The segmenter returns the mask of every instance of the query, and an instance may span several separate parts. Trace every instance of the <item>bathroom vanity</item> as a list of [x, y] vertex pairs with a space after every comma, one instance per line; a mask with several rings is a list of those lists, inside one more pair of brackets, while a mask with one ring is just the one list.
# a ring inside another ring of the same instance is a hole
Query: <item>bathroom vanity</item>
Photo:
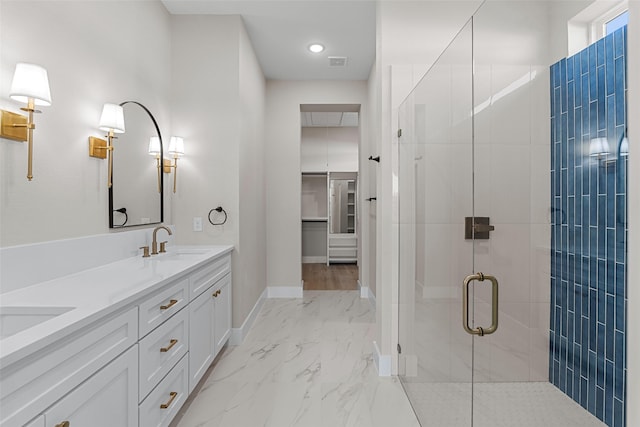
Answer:
[[231, 303], [232, 299], [231, 256], [232, 246], [170, 248], [169, 252], [148, 258], [132, 257], [5, 293], [0, 296], [0, 426], [58, 427], [111, 426], [127, 427], [168, 426], [229, 338], [231, 330]]

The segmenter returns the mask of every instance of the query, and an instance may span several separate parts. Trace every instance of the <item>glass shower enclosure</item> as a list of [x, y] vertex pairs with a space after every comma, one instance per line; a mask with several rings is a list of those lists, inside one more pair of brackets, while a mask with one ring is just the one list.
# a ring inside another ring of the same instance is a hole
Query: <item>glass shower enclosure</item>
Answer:
[[[578, 173], [587, 180], [585, 200], [590, 197], [589, 188], [601, 188], [610, 175], [619, 182], [627, 160], [618, 156], [618, 166], [589, 155], [589, 142], [600, 136], [617, 142], [622, 127], [604, 128], [587, 113], [596, 124], [570, 137], [578, 112], [572, 112], [576, 81], [587, 74], [575, 71], [575, 81], [568, 80], [567, 60], [557, 66], [571, 89], [565, 97], [556, 93], [550, 65], [558, 59], [550, 58], [549, 2], [485, 2], [461, 30], [400, 107], [398, 154], [399, 228], [399, 377], [422, 426], [452, 427], [473, 426], [603, 426], [624, 426], [623, 397], [606, 394], [624, 371], [604, 356], [600, 357], [599, 338], [624, 354], [624, 343], [615, 341], [616, 335], [605, 335], [605, 319], [590, 320], [601, 309], [614, 318], [615, 290], [599, 292], [606, 282], [588, 281], [589, 274], [577, 274], [601, 266], [603, 276], [624, 280], [624, 262], [606, 267], [607, 254], [576, 256], [576, 237], [585, 217], [576, 225], [576, 196], [571, 188]], [[591, 324], [596, 323], [596, 335], [581, 344], [573, 337]], [[606, 245], [607, 232], [599, 229], [595, 217], [596, 226], [589, 229]], [[620, 237], [626, 233], [625, 205], [617, 204], [618, 214], [625, 218]], [[624, 261], [626, 242], [614, 245]], [[550, 94], [560, 100], [552, 112]], [[624, 319], [624, 306], [616, 308], [618, 317]], [[594, 48], [594, 64], [598, 67], [598, 48]], [[601, 209], [615, 209], [615, 201]], [[602, 336], [597, 334], [602, 321]]]

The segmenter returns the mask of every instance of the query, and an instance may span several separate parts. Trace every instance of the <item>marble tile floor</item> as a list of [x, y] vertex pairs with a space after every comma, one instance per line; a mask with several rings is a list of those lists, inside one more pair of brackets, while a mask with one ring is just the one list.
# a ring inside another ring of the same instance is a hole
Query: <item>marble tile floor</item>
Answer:
[[199, 389], [183, 408], [171, 425], [175, 427], [255, 427], [259, 426], [282, 427], [335, 427], [350, 426], [373, 427], [419, 427], [418, 421], [397, 378], [384, 378], [377, 375], [372, 353], [375, 323], [375, 314], [368, 300], [360, 298], [358, 291], [305, 291], [302, 299], [267, 299], [242, 345], [225, 348], [205, 377]]

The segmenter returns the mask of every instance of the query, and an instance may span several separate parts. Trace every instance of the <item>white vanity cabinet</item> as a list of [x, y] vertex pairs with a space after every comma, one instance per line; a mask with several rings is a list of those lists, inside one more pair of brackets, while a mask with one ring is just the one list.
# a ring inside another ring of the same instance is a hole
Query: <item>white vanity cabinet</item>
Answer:
[[[148, 290], [120, 303], [114, 303], [105, 314], [93, 316], [71, 332], [58, 337], [36, 351], [6, 365], [0, 364], [0, 427], [163, 427], [169, 425], [229, 337], [231, 329], [231, 247], [192, 266], [176, 269], [161, 282], [150, 283]], [[86, 313], [91, 307], [82, 308]]]
[[189, 391], [191, 392], [201, 379], [220, 350], [229, 338], [231, 329], [231, 273], [229, 272], [192, 301], [189, 306], [190, 337], [189, 368]]
[[[0, 378], [2, 385], [0, 389], [0, 426], [5, 427], [21, 426], [62, 398], [137, 342], [137, 306], [91, 324], [77, 332], [54, 343], [31, 356], [6, 367], [2, 367]], [[135, 361], [136, 375], [137, 380], [137, 361]]]
[[137, 387], [138, 367], [138, 346], [135, 345], [128, 350], [68, 394], [45, 412], [46, 427], [74, 427], [78, 426], [105, 427], [117, 426], [122, 427], [138, 427]]

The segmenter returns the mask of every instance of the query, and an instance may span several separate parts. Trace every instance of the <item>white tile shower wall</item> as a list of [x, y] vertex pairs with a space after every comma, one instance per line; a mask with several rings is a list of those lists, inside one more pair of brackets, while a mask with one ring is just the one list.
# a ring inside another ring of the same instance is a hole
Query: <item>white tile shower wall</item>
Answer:
[[[152, 240], [152, 229], [148, 228], [121, 232], [16, 246], [0, 248], [0, 294], [64, 276], [137, 255], [142, 253], [139, 247], [150, 244]], [[173, 236], [163, 236], [161, 240], [168, 240], [168, 248], [173, 245]]]

